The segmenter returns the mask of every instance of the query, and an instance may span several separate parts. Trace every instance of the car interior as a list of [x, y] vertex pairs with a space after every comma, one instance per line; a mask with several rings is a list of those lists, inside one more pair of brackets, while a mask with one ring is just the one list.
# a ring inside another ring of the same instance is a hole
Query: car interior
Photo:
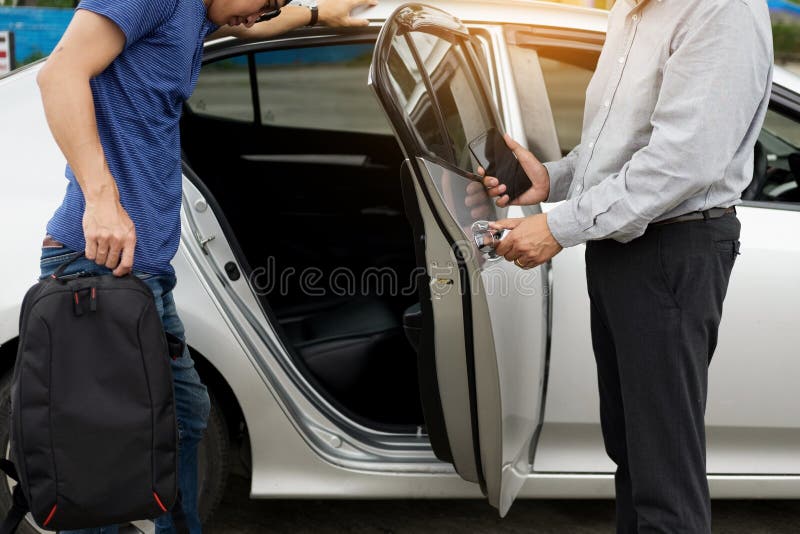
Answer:
[[795, 203], [800, 202], [800, 141], [796, 121], [785, 112], [772, 108], [768, 112], [764, 125], [755, 148], [754, 175], [752, 182], [742, 195], [743, 200]]
[[[366, 82], [373, 45], [349, 44], [233, 57], [204, 67], [195, 96], [186, 104], [181, 126], [184, 160], [213, 196], [232, 229], [251, 270], [260, 269], [256, 289], [265, 309], [269, 310], [297, 365], [327, 398], [348, 414], [373, 426], [417, 426], [423, 424], [418, 388], [416, 353], [404, 330], [404, 320], [412, 330], [419, 311], [414, 240], [404, 209], [400, 181], [403, 154]], [[316, 69], [324, 72], [334, 83], [315, 84]], [[255, 72], [260, 94], [250, 90], [250, 72]], [[238, 93], [242, 100], [230, 102]]]
[[[419, 273], [415, 256], [425, 251], [418, 247], [404, 205], [401, 168], [404, 157], [388, 122], [366, 82], [374, 45], [370, 39], [343, 43], [261, 51], [242, 47], [203, 66], [194, 95], [185, 105], [181, 126], [184, 162], [199, 179], [231, 229], [251, 271], [251, 282], [300, 371], [340, 410], [370, 427], [415, 428], [424, 424], [421, 404], [417, 355], [421, 321]], [[525, 124], [528, 145], [542, 159], [555, 159], [579, 141], [581, 116], [572, 109], [582, 103], [580, 88], [588, 82], [600, 45], [595, 42], [581, 54], [564, 56], [549, 40], [512, 27], [507, 31], [517, 85], [529, 88], [521, 94], [523, 111], [538, 118]], [[755, 150], [755, 177], [743, 196], [746, 201], [800, 202], [800, 140], [796, 120], [781, 109], [771, 109]], [[546, 143], [555, 129], [554, 117], [561, 117], [556, 143]], [[536, 53], [543, 71], [531, 70], [530, 54]], [[550, 106], [540, 106], [533, 99], [548, 93]]]

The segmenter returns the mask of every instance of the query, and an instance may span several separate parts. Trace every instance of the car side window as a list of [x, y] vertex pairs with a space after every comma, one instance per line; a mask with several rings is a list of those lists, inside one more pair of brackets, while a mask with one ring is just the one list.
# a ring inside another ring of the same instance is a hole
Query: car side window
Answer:
[[261, 117], [261, 123], [265, 125], [320, 130], [382, 134], [391, 135], [391, 128], [367, 83], [374, 44], [347, 44], [265, 51], [255, 54]]
[[755, 170], [753, 182], [743, 197], [748, 200], [775, 202], [800, 202], [800, 125], [796, 119], [787, 113], [772, 108], [768, 110], [755, 153]]
[[186, 104], [192, 112], [213, 117], [232, 120], [250, 122], [254, 122], [254, 109], [252, 98], [247, 56], [239, 56], [221, 60], [203, 66], [194, 93]]
[[420, 61], [431, 82], [433, 91], [444, 123], [443, 127], [447, 135], [445, 150], [436, 155], [455, 164], [458, 168], [470, 172], [474, 172], [475, 164], [469, 150], [468, 144], [494, 126], [487, 97], [477, 81], [477, 75], [464, 46], [459, 40], [451, 41], [437, 35], [417, 31], [409, 33], [419, 55]]
[[584, 62], [571, 62], [566, 54], [555, 48], [543, 48], [538, 50], [538, 56], [547, 89], [562, 155], [565, 155], [580, 143], [582, 129], [586, 90], [593, 74], [593, 68]]

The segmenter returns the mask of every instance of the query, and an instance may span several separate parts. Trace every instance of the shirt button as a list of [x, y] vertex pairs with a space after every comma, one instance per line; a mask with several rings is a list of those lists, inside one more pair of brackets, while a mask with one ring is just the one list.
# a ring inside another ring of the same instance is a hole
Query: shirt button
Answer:
[[636, 13], [635, 16], [634, 14], [632, 18], [633, 20], [634, 21], [638, 21], [639, 17], [638, 13], [637, 15]]
[[610, 107], [610, 100], [609, 102], [608, 100], [604, 102], [603, 106], [606, 107]]
[[625, 56], [623, 56], [619, 58], [618, 61], [621, 64], [625, 62]]
[[595, 144], [594, 142], [590, 142], [588, 146], [590, 147], [588, 148], [593, 148]]

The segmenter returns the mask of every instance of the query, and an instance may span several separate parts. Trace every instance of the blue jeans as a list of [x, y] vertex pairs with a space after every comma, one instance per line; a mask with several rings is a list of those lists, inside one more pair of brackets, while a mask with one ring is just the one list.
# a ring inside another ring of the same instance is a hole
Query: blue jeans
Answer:
[[[189, 350], [185, 348], [182, 356], [175, 360], [171, 360], [179, 435], [179, 484], [182, 496], [182, 502], [191, 534], [201, 534], [201, 527], [197, 505], [198, 497], [198, 481], [197, 448], [206, 427], [210, 409], [209, 396], [194, 366]], [[165, 330], [185, 341], [184, 327], [177, 313], [172, 291], [177, 282], [175, 275], [156, 275], [135, 271], [135, 275], [145, 282], [153, 292], [157, 309]], [[71, 258], [76, 252], [62, 245], [42, 247], [40, 279], [48, 277], [65, 261]], [[67, 267], [63, 276], [86, 274], [108, 274], [112, 271], [82, 256]], [[167, 513], [155, 520], [157, 534], [175, 533], [171, 515]], [[76, 534], [117, 534], [117, 525], [100, 528], [61, 532]]]

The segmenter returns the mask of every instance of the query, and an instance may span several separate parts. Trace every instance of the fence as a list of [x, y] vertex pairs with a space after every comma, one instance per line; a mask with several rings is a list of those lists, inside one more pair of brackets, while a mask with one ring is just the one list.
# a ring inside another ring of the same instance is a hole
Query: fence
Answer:
[[68, 25], [73, 15], [73, 9], [18, 7], [0, 7], [0, 31], [7, 30], [14, 33], [16, 66], [18, 66], [49, 54], [55, 46]]

